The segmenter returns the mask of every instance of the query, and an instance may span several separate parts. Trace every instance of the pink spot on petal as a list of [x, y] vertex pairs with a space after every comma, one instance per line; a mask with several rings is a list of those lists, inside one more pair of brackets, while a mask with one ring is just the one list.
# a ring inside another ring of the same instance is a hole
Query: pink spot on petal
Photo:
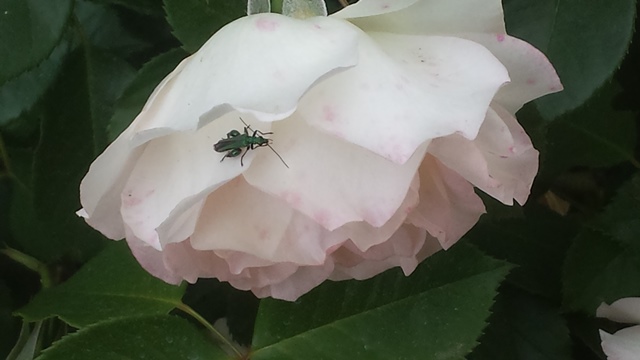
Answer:
[[125, 207], [134, 207], [141, 204], [155, 193], [155, 190], [151, 189], [153, 190], [149, 190], [140, 196], [133, 195], [133, 191], [129, 191], [127, 195], [122, 197], [122, 202]]
[[381, 7], [381, 9], [387, 9], [391, 6], [388, 4], [382, 4]]
[[536, 83], [535, 79], [530, 78], [526, 80], [526, 83], [529, 85], [534, 85]]
[[330, 214], [328, 211], [324, 210], [317, 210], [313, 215], [313, 219], [319, 224], [326, 228], [328, 228], [329, 223], [330, 219]]
[[264, 241], [269, 240], [270, 236], [270, 233], [268, 229], [262, 228], [258, 228], [260, 229], [255, 229], [257, 230], [259, 239]]
[[128, 194], [128, 195], [123, 197], [122, 200], [123, 205], [126, 207], [133, 207], [142, 203], [142, 199], [138, 197], [133, 196], [132, 194]]
[[288, 204], [297, 209], [302, 205], [302, 197], [300, 193], [298, 192], [289, 191], [285, 191], [280, 194], [281, 198]]
[[266, 17], [261, 17], [256, 20], [256, 26], [259, 30], [267, 32], [275, 31], [276, 29], [279, 25], [279, 23], [271, 19], [265, 18]]
[[324, 105], [322, 109], [323, 115], [323, 119], [328, 122], [334, 122], [336, 119], [336, 113], [332, 105]]
[[505, 35], [503, 34], [497, 34], [496, 38], [498, 42], [503, 42], [505, 39]]

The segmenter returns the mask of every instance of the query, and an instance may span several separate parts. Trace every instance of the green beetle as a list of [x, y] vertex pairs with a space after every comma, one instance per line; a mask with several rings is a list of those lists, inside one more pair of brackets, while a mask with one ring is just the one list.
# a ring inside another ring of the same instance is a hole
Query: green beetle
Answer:
[[[240, 119], [245, 126], [243, 133], [235, 129], [228, 132], [227, 137], [220, 140], [213, 145], [215, 151], [221, 153], [226, 152], [226, 154], [222, 157], [221, 162], [228, 157], [236, 157], [242, 154], [240, 161], [243, 167], [243, 159], [247, 152], [256, 148], [267, 146], [276, 154], [287, 168], [289, 167], [279, 154], [271, 146], [272, 139], [266, 138], [263, 136], [274, 134], [271, 132], [262, 132], [259, 130], [253, 130], [241, 117]], [[248, 132], [250, 131], [254, 132], [251, 134]]]

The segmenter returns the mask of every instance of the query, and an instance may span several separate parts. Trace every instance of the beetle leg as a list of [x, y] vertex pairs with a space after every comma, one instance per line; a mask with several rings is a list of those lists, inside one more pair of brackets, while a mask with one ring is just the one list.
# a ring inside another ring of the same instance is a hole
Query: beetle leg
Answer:
[[243, 166], [243, 161], [244, 157], [247, 153], [249, 149], [248, 147], [247, 150], [246, 148], [242, 156], [241, 157], [241, 166]]

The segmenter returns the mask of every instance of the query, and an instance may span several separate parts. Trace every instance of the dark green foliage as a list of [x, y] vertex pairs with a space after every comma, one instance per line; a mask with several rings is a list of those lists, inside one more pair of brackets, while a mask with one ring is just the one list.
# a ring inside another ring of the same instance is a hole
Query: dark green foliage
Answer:
[[[618, 325], [595, 320], [593, 315], [600, 303], [640, 294], [640, 169], [638, 144], [640, 103], [638, 97], [640, 42], [633, 30], [638, 1], [503, 0], [508, 32], [537, 46], [555, 65], [566, 90], [525, 105], [516, 115], [540, 152], [541, 170], [527, 205], [508, 207], [482, 194], [488, 212], [460, 243], [425, 260], [409, 278], [396, 268], [364, 281], [325, 282], [294, 303], [258, 298], [211, 278], [193, 285], [173, 286], [156, 279], [141, 268], [124, 242], [112, 244], [75, 214], [81, 207], [78, 187], [91, 162], [134, 120], [159, 82], [219, 29], [245, 14], [245, 0], [0, 0], [0, 251], [0, 358], [5, 358], [13, 347], [36, 351], [36, 360], [75, 359], [335, 359], [602, 360], [598, 328], [615, 331]], [[234, 340], [249, 348], [245, 357], [229, 350], [206, 324], [225, 318]], [[19, 252], [39, 266], [35, 271], [5, 254], [6, 247]], [[343, 7], [338, 0], [327, 1], [330, 14]], [[215, 162], [218, 158], [212, 146], [221, 139], [216, 137], [208, 148]], [[38, 342], [24, 345], [35, 328]]]

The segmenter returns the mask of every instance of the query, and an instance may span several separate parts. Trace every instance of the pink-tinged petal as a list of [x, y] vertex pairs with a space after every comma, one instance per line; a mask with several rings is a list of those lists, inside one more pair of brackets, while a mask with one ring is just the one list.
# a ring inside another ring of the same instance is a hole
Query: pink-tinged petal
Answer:
[[[372, 31], [408, 34], [434, 34], [451, 35], [463, 33], [505, 33], [501, 0], [418, 0], [414, 5], [402, 8], [398, 11], [385, 13], [377, 16], [359, 17], [369, 15], [363, 11], [364, 15], [360, 15], [353, 9], [353, 15], [345, 16], [351, 12], [348, 8], [336, 14], [342, 17], [355, 17], [349, 20], [367, 32]], [[369, 1], [365, 0], [358, 3], [365, 2], [361, 7], [366, 8]], [[389, 5], [397, 1], [389, 0]], [[400, 4], [404, 5], [408, 2], [402, 1]], [[375, 0], [374, 4], [381, 1]]]
[[354, 65], [357, 61], [357, 30], [345, 22], [325, 17], [318, 17], [302, 21], [276, 14], [259, 14], [239, 19], [222, 28], [204, 44], [200, 50], [185, 60], [178, 67], [156, 90], [135, 122], [137, 142], [147, 141], [151, 138], [173, 131], [195, 130], [233, 109], [245, 112], [286, 115], [294, 110], [300, 97], [314, 83], [327, 74]]
[[326, 280], [329, 275], [333, 270], [333, 262], [328, 262], [318, 266], [304, 266], [300, 267], [292, 274], [281, 282], [277, 282], [267, 286], [250, 288], [256, 296], [261, 298], [268, 297], [290, 301], [294, 301], [304, 294], [308, 292]]
[[314, 126], [372, 151], [397, 163], [403, 163], [410, 158], [417, 147], [430, 139], [460, 133], [471, 139], [475, 137], [492, 99], [502, 84], [509, 80], [506, 69], [487, 49], [472, 41], [450, 37], [431, 37], [383, 34], [372, 34], [373, 40], [363, 34], [360, 43], [360, 61], [358, 65], [326, 80], [313, 87], [301, 100], [297, 113]]
[[183, 277], [179, 274], [169, 269], [165, 266], [164, 258], [167, 254], [165, 252], [157, 250], [145, 242], [139, 239], [129, 231], [127, 231], [126, 241], [132, 253], [141, 266], [148, 272], [154, 276], [168, 283], [177, 285], [182, 281]]
[[238, 159], [230, 158], [220, 161], [224, 155], [213, 151], [213, 144], [225, 136], [228, 131], [243, 127], [236, 115], [230, 114], [195, 132], [176, 133], [156, 139], [147, 143], [121, 192], [121, 212], [123, 221], [130, 227], [135, 236], [159, 249], [170, 241], [182, 241], [185, 237], [169, 239], [156, 231], [171, 215], [177, 216], [193, 206], [206, 197], [206, 195], [225, 182], [237, 176], [248, 167], [252, 160], [254, 154], [248, 154], [244, 161], [245, 167], [240, 166]]
[[476, 224], [479, 218], [485, 211], [484, 204], [475, 193], [472, 185], [457, 173], [443, 165], [432, 156], [427, 155], [419, 169], [420, 185], [419, 197], [420, 201], [418, 205], [409, 215], [407, 219], [411, 224], [426, 230], [439, 241], [443, 249], [448, 249]]
[[79, 211], [78, 215], [84, 217], [87, 223], [107, 237], [113, 239], [121, 239], [125, 237], [125, 230], [120, 212], [121, 203], [120, 196], [129, 174], [144, 150], [144, 146], [133, 149], [127, 144], [130, 132], [125, 132], [119, 137], [92, 163], [88, 172], [83, 179], [80, 185], [80, 199], [83, 209]]
[[243, 175], [248, 183], [265, 192], [281, 199], [328, 230], [333, 230], [347, 223], [355, 221], [365, 221], [374, 226], [382, 226], [394, 215], [404, 200], [412, 180], [423, 156], [425, 146], [421, 147], [409, 161], [403, 165], [396, 164], [366, 150], [337, 138], [312, 128], [299, 118], [294, 117], [273, 124], [273, 145], [289, 165], [289, 169], [285, 168], [278, 158], [266, 149], [262, 149], [259, 157]]
[[506, 108], [509, 112], [514, 113], [525, 103], [551, 93], [561, 91], [563, 87], [555, 70], [544, 54], [528, 43], [516, 38], [502, 34], [468, 34], [464, 37], [482, 44], [494, 54], [508, 70], [511, 81], [499, 90], [494, 101]]
[[386, 223], [379, 227], [375, 227], [368, 223], [361, 221], [348, 223], [333, 231], [344, 235], [361, 252], [367, 251], [371, 247], [382, 243], [388, 240], [393, 234], [397, 232], [407, 217], [416, 207], [420, 199], [418, 193], [420, 186], [420, 181], [417, 174], [412, 181], [410, 187], [404, 200], [395, 213]]
[[500, 201], [511, 206], [514, 198], [519, 204], [524, 204], [529, 195], [531, 186], [538, 169], [538, 153], [533, 147], [530, 140], [524, 130], [513, 116], [497, 104], [493, 104], [487, 113], [487, 117], [481, 128], [477, 138], [473, 142], [458, 135], [453, 135], [432, 141], [428, 151], [446, 166], [459, 174], [481, 190]]
[[[242, 177], [238, 177], [220, 188], [208, 197], [197, 226], [191, 238], [192, 247], [197, 250], [214, 250], [219, 256], [224, 251], [230, 253], [225, 257], [233, 273], [239, 273], [245, 268], [280, 262], [287, 262], [300, 265], [319, 265], [325, 262], [327, 249], [346, 239], [330, 232], [314, 221], [294, 210], [282, 200], [267, 194], [249, 185]], [[233, 259], [234, 253], [247, 259], [247, 255], [267, 261], [260, 263], [243, 263], [243, 259]]]
[[608, 360], [636, 360], [640, 359], [640, 326], [634, 326], [617, 331], [614, 335], [610, 334], [600, 330], [600, 336], [602, 340], [602, 348], [606, 355]]
[[608, 318], [610, 320], [622, 323], [631, 323], [640, 324], [640, 297], [630, 297], [617, 300], [610, 305], [603, 303], [597, 308], [596, 315], [598, 317]]
[[411, 225], [405, 224], [387, 241], [378, 245], [374, 246], [363, 252], [349, 242], [332, 254], [335, 264], [335, 269], [329, 279], [336, 280], [356, 279], [361, 280], [370, 278], [386, 270], [397, 266], [401, 267], [405, 275], [411, 274], [420, 262], [419, 254], [432, 254], [442, 249], [436, 240], [427, 235], [425, 231]]
[[331, 15], [331, 17], [346, 19], [350, 19], [366, 17], [384, 14], [401, 10], [410, 6], [420, 1], [421, 0], [362, 0]]

